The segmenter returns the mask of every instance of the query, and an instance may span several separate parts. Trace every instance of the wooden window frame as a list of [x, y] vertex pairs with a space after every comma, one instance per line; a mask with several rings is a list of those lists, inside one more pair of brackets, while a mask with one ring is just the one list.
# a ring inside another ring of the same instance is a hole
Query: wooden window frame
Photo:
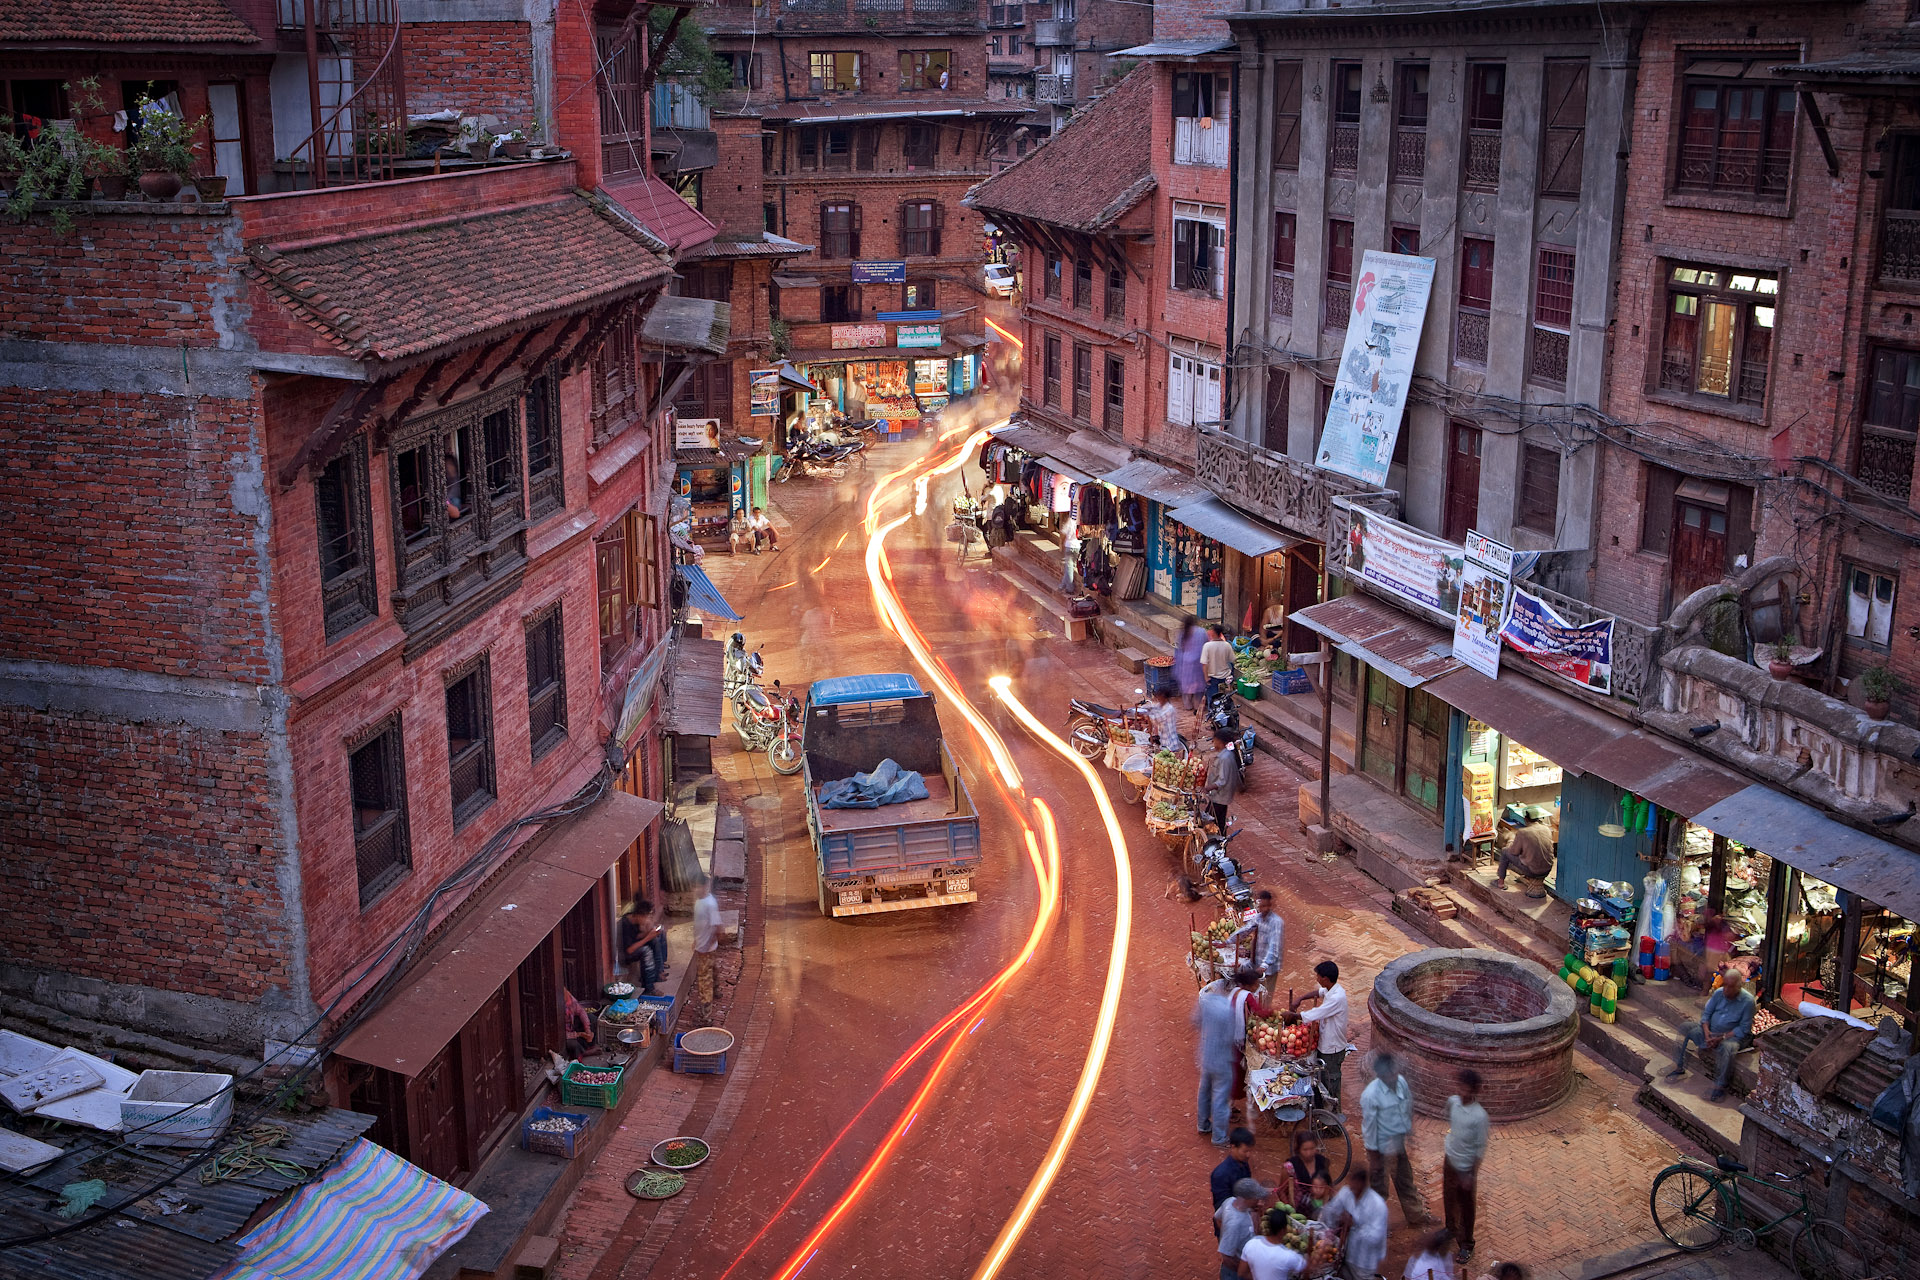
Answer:
[[1546, 62], [1540, 170], [1540, 195], [1577, 199], [1581, 192], [1590, 73], [1588, 60], [1550, 59]]
[[[1728, 407], [1747, 414], [1764, 409], [1771, 380], [1771, 365], [1780, 299], [1778, 274], [1693, 262], [1668, 262], [1665, 282], [1658, 294], [1663, 305], [1658, 329], [1659, 357], [1652, 363], [1656, 390], [1665, 395], [1684, 397], [1691, 404]], [[1702, 376], [1710, 362], [1704, 357], [1713, 326], [1704, 318], [1714, 306], [1732, 309], [1726, 392], [1701, 389]], [[1683, 369], [1674, 356], [1685, 330], [1693, 331], [1687, 366]], [[1758, 359], [1754, 354], [1754, 344], [1765, 333]], [[1682, 299], [1690, 299], [1692, 311], [1682, 313]]]
[[[448, 741], [448, 778], [454, 830], [458, 831], [495, 802], [498, 788], [495, 761], [490, 653], [482, 652], [444, 674], [443, 683]], [[479, 731], [459, 746], [454, 736], [455, 701], [466, 698], [467, 729]], [[461, 794], [461, 772], [472, 770], [472, 789]]]
[[1274, 87], [1273, 168], [1284, 171], [1297, 171], [1299, 167], [1302, 85], [1304, 63], [1297, 61], [1279, 61], [1274, 64]]
[[902, 203], [900, 211], [900, 249], [903, 257], [939, 257], [942, 252], [942, 231], [944, 227], [944, 203], [933, 200], [911, 200]]
[[863, 313], [859, 287], [851, 284], [822, 285], [821, 298], [821, 323], [850, 323], [859, 321]]
[[911, 168], [936, 168], [938, 163], [940, 134], [939, 126], [929, 123], [910, 123], [902, 127], [902, 154], [904, 162]]
[[[808, 51], [809, 91], [816, 94], [825, 93], [860, 92], [863, 88], [863, 60], [860, 51], [844, 50]], [[843, 72], [840, 59], [851, 59], [850, 68]]]
[[1126, 270], [1118, 266], [1109, 266], [1104, 274], [1102, 314], [1105, 320], [1123, 322], [1126, 318]]
[[1092, 420], [1093, 400], [1093, 354], [1090, 346], [1076, 342], [1073, 351], [1073, 399], [1072, 414], [1074, 418], [1090, 424]]
[[641, 87], [644, 77], [644, 33], [622, 26], [599, 26], [596, 31], [597, 66], [595, 77], [598, 99], [603, 172], [610, 174], [646, 170], [649, 164], [648, 101]]
[[1049, 407], [1060, 408], [1062, 403], [1062, 349], [1060, 335], [1047, 331], [1043, 341], [1043, 402]]
[[1103, 398], [1103, 411], [1102, 424], [1105, 429], [1118, 435], [1124, 430], [1125, 384], [1125, 363], [1122, 357], [1108, 353], [1104, 361]]
[[1556, 533], [1561, 470], [1564, 457], [1558, 450], [1545, 446], [1523, 442], [1515, 521], [1517, 527], [1548, 535]]
[[[348, 797], [355, 848], [356, 875], [359, 905], [363, 912], [410, 872], [411, 864], [403, 730], [400, 713], [396, 711], [351, 737], [344, 745], [348, 772]], [[356, 774], [356, 760], [363, 751], [379, 752], [379, 762], [390, 793], [378, 816], [362, 825], [359, 784]], [[382, 840], [388, 843], [385, 850], [371, 847]], [[369, 863], [376, 856], [379, 865]]]
[[[1791, 49], [1763, 56], [1745, 50], [1730, 54], [1710, 51], [1682, 55], [1687, 61], [1680, 74], [1675, 117], [1674, 152], [1669, 178], [1674, 194], [1731, 198], [1771, 205], [1785, 204], [1789, 196], [1798, 122], [1798, 100], [1791, 82], [1745, 78], [1775, 62], [1794, 62], [1800, 55]], [[1742, 104], [1757, 94], [1758, 116], [1746, 115]], [[1701, 74], [1697, 67], [1727, 68], [1729, 75]], [[1738, 145], [1741, 138], [1751, 138], [1751, 149]], [[1702, 106], [1703, 94], [1712, 96], [1711, 106]], [[1733, 122], [1751, 120], [1750, 128]]]
[[597, 607], [601, 642], [601, 665], [603, 673], [614, 669], [637, 638], [637, 607], [634, 601], [626, 540], [629, 533], [624, 518], [615, 522], [594, 539]]
[[[527, 620], [524, 630], [526, 650], [529, 741], [530, 759], [536, 763], [568, 737], [566, 688], [565, 643], [561, 602], [556, 602]], [[544, 654], [549, 665], [543, 670], [539, 661]]]
[[[343, 451], [314, 473], [315, 531], [325, 639], [331, 642], [379, 614], [378, 591], [373, 549], [366, 436], [356, 436]], [[344, 518], [344, 527], [329, 537], [328, 488], [337, 486], [339, 515]], [[328, 544], [344, 539], [350, 544], [339, 557], [329, 561]]]
[[[863, 219], [860, 204], [848, 201], [825, 201], [820, 205], [820, 256], [827, 260], [851, 260], [860, 257], [860, 244]], [[845, 226], [829, 227], [829, 219], [845, 219]]]
[[528, 382], [523, 395], [524, 449], [527, 464], [529, 515], [534, 520], [565, 508], [564, 477], [564, 437], [561, 427], [560, 379], [557, 373], [549, 371]]
[[[927, 50], [903, 50], [899, 52], [899, 87], [902, 92], [950, 91], [953, 85], [953, 51], [949, 49], [931, 49]], [[946, 86], [939, 85], [937, 74], [932, 74], [936, 68], [947, 73], [948, 81]]]
[[1093, 294], [1093, 265], [1090, 259], [1076, 257], [1075, 264], [1073, 294], [1073, 305], [1076, 310], [1091, 311]]

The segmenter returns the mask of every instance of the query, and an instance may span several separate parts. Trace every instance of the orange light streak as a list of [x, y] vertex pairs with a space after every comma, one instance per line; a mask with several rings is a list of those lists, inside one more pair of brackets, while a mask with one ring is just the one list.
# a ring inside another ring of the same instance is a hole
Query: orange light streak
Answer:
[[769, 588], [768, 592], [790, 588], [798, 584], [796, 580], [775, 587]]
[[810, 572], [817, 576], [831, 562], [832, 556], [830, 555], [819, 564]]
[[990, 319], [986, 319], [985, 323], [1017, 348], [1024, 349], [1023, 341], [1003, 326]]

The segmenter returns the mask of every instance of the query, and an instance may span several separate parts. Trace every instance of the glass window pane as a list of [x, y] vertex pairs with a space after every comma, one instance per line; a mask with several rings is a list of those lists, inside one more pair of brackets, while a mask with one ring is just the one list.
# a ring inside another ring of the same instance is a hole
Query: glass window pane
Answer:
[[1724, 396], [1731, 396], [1736, 307], [1729, 303], [1705, 300], [1696, 388], [1703, 393]]

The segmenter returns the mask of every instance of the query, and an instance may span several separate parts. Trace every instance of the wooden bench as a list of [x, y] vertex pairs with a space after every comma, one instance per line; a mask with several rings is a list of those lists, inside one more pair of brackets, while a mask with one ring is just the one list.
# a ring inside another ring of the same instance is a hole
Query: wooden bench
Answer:
[[744, 887], [746, 879], [746, 844], [744, 839], [715, 839], [712, 852], [712, 878], [717, 888], [725, 889], [739, 889]]

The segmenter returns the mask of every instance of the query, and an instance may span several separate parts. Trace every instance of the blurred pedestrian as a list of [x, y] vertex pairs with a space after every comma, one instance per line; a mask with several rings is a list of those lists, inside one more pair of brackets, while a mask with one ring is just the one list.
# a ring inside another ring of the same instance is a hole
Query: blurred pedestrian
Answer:
[[1284, 939], [1284, 920], [1275, 909], [1274, 895], [1270, 890], [1262, 889], [1256, 894], [1257, 912], [1253, 920], [1232, 935], [1234, 941], [1251, 934], [1254, 939], [1252, 962], [1258, 973], [1261, 987], [1269, 992], [1273, 989], [1281, 963]]
[[1244, 1247], [1256, 1234], [1256, 1221], [1262, 1213], [1261, 1204], [1271, 1192], [1251, 1176], [1237, 1180], [1233, 1190], [1233, 1195], [1216, 1208], [1215, 1217], [1221, 1280], [1238, 1280], [1239, 1263]]
[[718, 904], [713, 892], [710, 877], [703, 873], [695, 877], [695, 888], [698, 895], [694, 904], [695, 991], [710, 1011], [717, 997], [717, 975], [716, 970], [720, 920]]
[[1202, 717], [1204, 710], [1205, 680], [1200, 654], [1206, 640], [1196, 618], [1188, 617], [1183, 619], [1180, 632], [1174, 647], [1174, 674], [1187, 707], [1198, 718]]
[[[1290, 1280], [1303, 1274], [1307, 1265], [1307, 1259], [1284, 1243], [1290, 1220], [1284, 1208], [1277, 1206], [1266, 1211], [1261, 1220], [1261, 1235], [1249, 1240], [1243, 1248], [1239, 1265], [1232, 1275], [1250, 1280]], [[1229, 1274], [1222, 1268], [1223, 1279]]]
[[1226, 831], [1230, 802], [1241, 786], [1241, 769], [1234, 745], [1234, 736], [1223, 727], [1217, 727], [1211, 732], [1216, 754], [1209, 766], [1205, 784], [1214, 822], [1222, 832]]
[[1366, 1168], [1357, 1167], [1350, 1171], [1344, 1183], [1323, 1210], [1322, 1221], [1342, 1232], [1347, 1264], [1351, 1274], [1364, 1280], [1378, 1276], [1385, 1259], [1388, 1245], [1388, 1207], [1383, 1197], [1372, 1188], [1372, 1180]]
[[1316, 1023], [1319, 1030], [1317, 1053], [1322, 1066], [1322, 1084], [1329, 1096], [1333, 1108], [1344, 1120], [1346, 1116], [1342, 1104], [1342, 1079], [1344, 1062], [1352, 1047], [1349, 1037], [1349, 1010], [1347, 994], [1338, 980], [1339, 970], [1335, 961], [1325, 960], [1316, 965], [1314, 971], [1319, 990], [1302, 996], [1296, 1003], [1314, 1002], [1311, 1007], [1297, 1013], [1288, 1012], [1286, 1020]]
[[1213, 1208], [1217, 1210], [1222, 1203], [1231, 1198], [1234, 1185], [1243, 1179], [1252, 1177], [1251, 1161], [1256, 1141], [1255, 1135], [1249, 1128], [1233, 1128], [1229, 1136], [1228, 1154], [1213, 1169], [1210, 1176], [1210, 1189]]
[[1404, 1280], [1456, 1280], [1456, 1272], [1452, 1254], [1455, 1235], [1443, 1226], [1422, 1240], [1420, 1251], [1408, 1261], [1404, 1273]]
[[1489, 1119], [1484, 1107], [1478, 1101], [1482, 1086], [1480, 1073], [1468, 1068], [1458, 1074], [1459, 1093], [1449, 1098], [1449, 1126], [1442, 1172], [1444, 1222], [1459, 1240], [1455, 1262], [1466, 1263], [1472, 1258], [1475, 1248], [1475, 1225], [1477, 1209], [1477, 1175], [1488, 1145]]
[[1490, 1269], [1480, 1276], [1478, 1280], [1528, 1280], [1528, 1272], [1521, 1264], [1510, 1261], [1501, 1261], [1493, 1264]]
[[1374, 1063], [1374, 1080], [1364, 1089], [1361, 1100], [1363, 1144], [1373, 1185], [1384, 1198], [1384, 1188], [1390, 1178], [1408, 1225], [1421, 1226], [1432, 1220], [1418, 1188], [1407, 1149], [1413, 1126], [1413, 1102], [1411, 1090], [1391, 1053], [1377, 1053]]
[[1197, 1128], [1200, 1133], [1209, 1135], [1216, 1146], [1227, 1146], [1235, 1043], [1233, 1004], [1217, 982], [1201, 991], [1190, 1019], [1197, 1032], [1197, 1062], [1199, 1073]]

